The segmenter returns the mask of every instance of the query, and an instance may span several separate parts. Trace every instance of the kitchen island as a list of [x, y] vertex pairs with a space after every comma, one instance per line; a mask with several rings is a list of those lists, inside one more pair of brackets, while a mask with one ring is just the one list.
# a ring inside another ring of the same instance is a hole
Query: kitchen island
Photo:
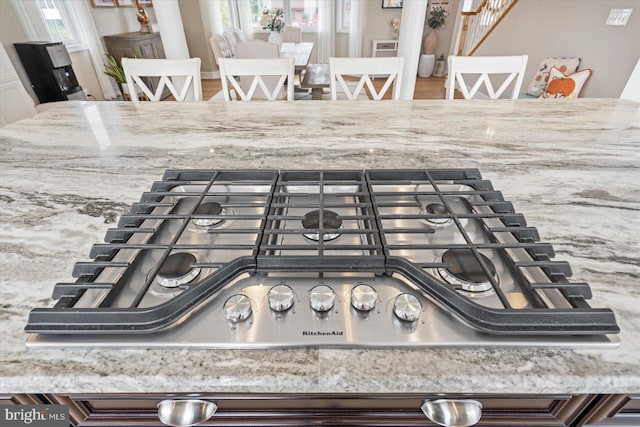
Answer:
[[[0, 393], [143, 393], [147, 392], [370, 393], [628, 393], [640, 391], [640, 253], [637, 236], [640, 225], [640, 105], [625, 101], [588, 99], [560, 101], [428, 101], [248, 103], [154, 103], [82, 102], [65, 104], [1, 129], [0, 237], [1, 291]], [[572, 281], [589, 283], [593, 292], [592, 306], [612, 308], [619, 324], [621, 345], [615, 349], [508, 348], [230, 350], [42, 349], [26, 348], [24, 328], [30, 309], [51, 305], [53, 284], [70, 280], [74, 262], [88, 260], [90, 245], [103, 240], [106, 230], [168, 169], [233, 169], [476, 168], [539, 230], [542, 240], [555, 246], [556, 259], [570, 262], [573, 272]]]

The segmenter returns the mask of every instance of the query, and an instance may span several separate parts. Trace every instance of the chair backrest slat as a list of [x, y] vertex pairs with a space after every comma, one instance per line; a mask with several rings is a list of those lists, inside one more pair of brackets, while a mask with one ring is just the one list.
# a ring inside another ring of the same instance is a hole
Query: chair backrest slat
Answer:
[[[287, 83], [287, 100], [294, 100], [294, 94], [293, 82], [294, 74], [294, 62], [293, 58], [260, 58], [254, 59], [224, 58], [219, 62], [224, 97], [226, 101], [231, 101], [231, 87], [242, 101], [251, 101], [258, 92], [262, 93], [269, 101], [277, 100], [282, 92], [285, 83]], [[237, 77], [250, 77], [250, 86], [242, 85], [238, 82]], [[272, 88], [270, 82], [265, 81], [265, 76], [276, 76], [278, 81]], [[262, 91], [256, 91], [259, 87]]]
[[[139, 102], [136, 86], [152, 101], [160, 101], [165, 88], [167, 87], [177, 101], [186, 101], [191, 88], [193, 96], [193, 101], [202, 101], [202, 91], [200, 71], [201, 58], [179, 59], [144, 59], [122, 58], [122, 66], [127, 81], [127, 85], [132, 101]], [[160, 77], [154, 92], [147, 84], [143, 78], [156, 78]]]
[[[338, 86], [343, 90], [348, 100], [357, 100], [360, 94], [365, 85], [371, 94], [374, 100], [381, 100], [388, 90], [393, 85], [392, 99], [396, 100], [400, 99], [400, 87], [402, 79], [404, 61], [403, 57], [344, 58], [330, 57], [329, 60], [331, 94], [332, 100], [337, 100]], [[373, 85], [372, 76], [386, 78], [381, 90], [377, 91]], [[350, 76], [361, 77], [356, 85], [351, 88], [343, 76]]]
[[[454, 99], [454, 88], [458, 87], [465, 99], [470, 99], [476, 96], [483, 85], [490, 99], [498, 99], [507, 89], [513, 83], [511, 98], [517, 99], [521, 87], [528, 58], [527, 54], [518, 56], [497, 56], [487, 57], [449, 56], [448, 61], [449, 79], [447, 89], [447, 99]], [[491, 79], [491, 75], [507, 75], [499, 87], [495, 89]], [[479, 75], [472, 86], [468, 83], [470, 75]]]

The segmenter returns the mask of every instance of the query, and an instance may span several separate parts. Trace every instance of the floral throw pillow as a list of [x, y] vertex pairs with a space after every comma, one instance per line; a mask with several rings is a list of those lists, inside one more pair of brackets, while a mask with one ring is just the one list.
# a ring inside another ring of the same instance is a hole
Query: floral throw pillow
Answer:
[[567, 75], [555, 67], [552, 67], [549, 73], [549, 81], [545, 90], [538, 98], [553, 99], [577, 98], [579, 95], [584, 85], [591, 75], [592, 71], [590, 69], [586, 69]]
[[529, 85], [527, 90], [527, 94], [538, 97], [543, 93], [546, 88], [549, 78], [549, 73], [552, 67], [555, 67], [565, 73], [572, 73], [578, 70], [581, 59], [577, 57], [556, 57], [554, 58], [545, 58], [540, 64], [533, 79]]

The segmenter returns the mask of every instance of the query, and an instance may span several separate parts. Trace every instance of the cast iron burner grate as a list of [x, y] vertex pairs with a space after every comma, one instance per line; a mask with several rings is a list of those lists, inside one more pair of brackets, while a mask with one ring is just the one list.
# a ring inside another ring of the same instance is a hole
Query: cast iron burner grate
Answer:
[[[492, 335], [543, 336], [600, 335], [619, 332], [612, 310], [591, 308], [586, 301], [591, 298], [589, 284], [568, 282], [571, 271], [567, 262], [555, 261], [551, 245], [539, 242], [538, 233], [475, 169], [435, 169], [431, 170], [347, 170], [303, 171], [240, 170], [169, 170], [120, 220], [117, 228], [108, 230], [104, 244], [95, 244], [91, 251], [92, 262], [76, 263], [73, 274], [77, 282], [56, 284], [53, 296], [58, 301], [54, 308], [32, 309], [25, 331], [42, 334], [113, 334], [148, 333], [167, 329], [212, 299], [241, 275], [266, 277], [277, 273], [285, 277], [319, 277], [319, 282], [343, 273], [346, 278], [366, 273], [380, 277], [400, 277], [419, 294], [481, 333]], [[148, 292], [167, 262], [177, 253], [189, 254], [188, 266], [199, 274], [168, 298], [157, 301]], [[471, 269], [471, 282], [482, 276], [482, 293], [490, 293], [491, 299], [470, 298], [468, 290], [446, 282], [438, 272], [449, 269], [459, 279], [464, 269], [442, 253], [463, 253]], [[89, 306], [83, 302], [89, 294], [97, 297]], [[317, 212], [317, 218], [308, 221], [309, 212]], [[211, 227], [192, 227], [194, 221]]]

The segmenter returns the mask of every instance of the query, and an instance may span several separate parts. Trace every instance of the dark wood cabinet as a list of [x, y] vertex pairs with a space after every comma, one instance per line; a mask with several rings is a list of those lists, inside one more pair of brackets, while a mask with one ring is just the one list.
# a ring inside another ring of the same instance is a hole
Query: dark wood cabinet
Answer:
[[[584, 418], [585, 411], [599, 401], [601, 395], [463, 395], [395, 394], [391, 395], [373, 394], [239, 394], [199, 393], [194, 394], [44, 394], [31, 397], [45, 403], [68, 405], [73, 426], [111, 427], [116, 426], [162, 426], [157, 416], [156, 409], [158, 402], [164, 399], [198, 399], [215, 401], [219, 408], [215, 415], [202, 426], [258, 426], [325, 425], [408, 426], [436, 426], [423, 415], [419, 407], [425, 399], [475, 399], [483, 404], [483, 415], [477, 426], [575, 426], [579, 419]], [[21, 395], [20, 399], [30, 399], [29, 395]]]
[[640, 426], [640, 394], [636, 395], [605, 395], [600, 397], [595, 405], [590, 408], [582, 418], [579, 425], [587, 427], [612, 426]]
[[[103, 36], [108, 53], [112, 55], [120, 64], [123, 57], [134, 58], [161, 59], [165, 58], [165, 54], [160, 35], [160, 33], [129, 32], [129, 33], [116, 34]], [[160, 78], [145, 78], [144, 81], [151, 90], [155, 92]], [[163, 98], [169, 95], [170, 92], [165, 87], [165, 92], [163, 92]]]

